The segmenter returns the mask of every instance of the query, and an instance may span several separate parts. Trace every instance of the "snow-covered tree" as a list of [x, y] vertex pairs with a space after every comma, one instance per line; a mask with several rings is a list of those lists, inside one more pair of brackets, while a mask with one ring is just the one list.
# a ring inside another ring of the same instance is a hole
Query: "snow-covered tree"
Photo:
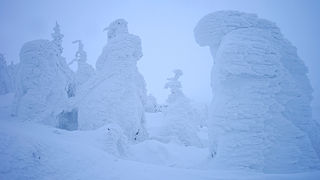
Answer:
[[0, 94], [5, 94], [9, 93], [12, 89], [12, 84], [10, 76], [9, 77], [8, 67], [3, 54], [0, 53]]
[[76, 62], [78, 63], [78, 67], [75, 76], [77, 86], [79, 86], [83, 84], [91, 78], [94, 74], [94, 70], [91, 65], [87, 63], [87, 55], [83, 48], [84, 45], [83, 44], [81, 40], [77, 40], [72, 43], [78, 43], [78, 49], [75, 55], [75, 59], [70, 63], [69, 64]]
[[61, 35], [60, 26], [57, 21], [54, 28], [53, 27], [54, 32], [51, 35], [53, 39], [52, 41], [54, 45], [55, 47], [56, 45], [55, 49], [57, 50], [57, 55], [60, 56], [62, 54], [63, 50], [62, 44], [62, 40], [64, 36], [62, 33]]
[[130, 34], [128, 31], [127, 22], [123, 19], [118, 19], [111, 23], [107, 29], [108, 31], [108, 41], [96, 63], [96, 74], [83, 86], [79, 89], [79, 93], [75, 104], [79, 109], [79, 128], [83, 130], [94, 129], [107, 125], [111, 123], [116, 124], [121, 128], [123, 132], [131, 142], [143, 140], [148, 136], [144, 126], [145, 121], [144, 108], [146, 97], [145, 83], [143, 78], [137, 68], [137, 61], [142, 57], [141, 42], [140, 37]]
[[61, 117], [61, 113], [65, 113], [64, 110], [67, 104], [67, 98], [73, 95], [70, 88], [73, 77], [72, 71], [67, 65], [65, 60], [61, 55], [61, 53], [56, 53], [62, 51], [61, 43], [63, 35], [60, 33], [59, 26], [56, 24], [53, 35], [53, 41], [45, 40], [36, 40], [25, 43], [21, 49], [20, 54], [20, 62], [18, 72], [17, 71], [15, 98], [13, 111], [13, 115], [18, 115], [22, 120], [41, 122], [54, 126], [59, 126], [59, 118]]
[[60, 70], [64, 75], [67, 79], [67, 84], [65, 88], [69, 98], [72, 97], [74, 97], [76, 92], [76, 84], [74, 74], [72, 70], [69, 67], [65, 59], [62, 55], [63, 50], [62, 43], [64, 35], [62, 34], [61, 33], [60, 26], [57, 21], [53, 30], [54, 32], [51, 34], [52, 38], [53, 38], [51, 42], [53, 43], [53, 48], [52, 48], [55, 52], [58, 59], [58, 66]]
[[167, 123], [166, 131], [167, 135], [177, 139], [178, 141], [187, 146], [196, 146], [201, 147], [202, 145], [199, 138], [197, 134], [197, 129], [198, 127], [195, 119], [194, 112], [189, 99], [184, 95], [181, 89], [182, 87], [181, 82], [177, 79], [183, 74], [181, 70], [177, 69], [178, 70], [174, 70], [175, 76], [171, 78], [168, 78], [168, 82], [165, 84], [165, 88], [170, 89], [170, 93], [167, 100], [167, 108], [163, 112], [164, 118]]
[[255, 15], [233, 11], [220, 11], [208, 15], [201, 19], [194, 30], [196, 40], [200, 46], [209, 46], [214, 60], [211, 75], [211, 84], [213, 96], [210, 112], [210, 118], [208, 122], [211, 147], [211, 153], [214, 158], [213, 164], [227, 168], [248, 168], [266, 172], [295, 172], [308, 169], [320, 168], [320, 150], [319, 125], [312, 119], [310, 106], [312, 89], [307, 76], [307, 69], [302, 60], [298, 57], [296, 48], [292, 46], [288, 40], [284, 38], [279, 29], [275, 24], [267, 20], [259, 18]]

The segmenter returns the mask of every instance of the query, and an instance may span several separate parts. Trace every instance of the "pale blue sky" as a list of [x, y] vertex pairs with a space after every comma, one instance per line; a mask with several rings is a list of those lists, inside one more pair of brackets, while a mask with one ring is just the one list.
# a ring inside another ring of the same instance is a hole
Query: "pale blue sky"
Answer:
[[40, 38], [49, 38], [56, 20], [60, 23], [62, 32], [65, 36], [64, 41], [64, 55], [68, 62], [72, 60], [77, 47], [70, 42], [79, 39], [83, 40], [88, 55], [89, 63], [94, 65], [106, 42], [106, 34], [101, 30], [116, 18], [125, 18], [129, 23], [129, 32], [141, 36], [144, 56], [139, 62], [139, 68], [147, 83], [148, 90], [157, 97], [160, 102], [164, 101], [168, 93], [163, 87], [168, 76], [172, 76], [171, 71], [176, 68], [181, 68], [184, 72], [182, 79], [185, 94], [189, 97], [198, 101], [207, 102], [211, 101], [210, 74], [212, 58], [207, 48], [202, 48], [197, 45], [193, 36], [193, 29], [198, 21], [206, 14], [219, 10], [238, 10], [257, 14], [261, 17], [276, 22], [287, 39], [291, 41], [298, 49], [299, 54], [309, 68], [309, 75], [315, 92], [313, 106], [315, 117], [320, 118], [320, 75], [319, 71], [320, 65], [320, 1], [314, 0], [206, 0], [175, 0], [148, 1], [136, 0], [116, 0], [112, 1], [94, 0], [80, 0], [76, 1], [68, 0], [0, 0], [0, 52], [5, 54], [6, 60], [17, 62], [19, 58], [19, 50], [24, 42]]

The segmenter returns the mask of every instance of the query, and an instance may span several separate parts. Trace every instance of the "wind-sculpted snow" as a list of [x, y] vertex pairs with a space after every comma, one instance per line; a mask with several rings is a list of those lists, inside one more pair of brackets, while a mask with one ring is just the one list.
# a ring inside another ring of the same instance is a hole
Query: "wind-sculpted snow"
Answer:
[[211, 145], [211, 150], [214, 165], [223, 165], [228, 168], [234, 167], [255, 169], [266, 172], [292, 172], [320, 168], [320, 149], [319, 126], [312, 120], [310, 104], [312, 97], [312, 90], [307, 75], [307, 68], [298, 56], [295, 48], [283, 36], [275, 24], [266, 20], [259, 18], [255, 15], [232, 11], [220, 11], [208, 15], [201, 19], [194, 30], [196, 41], [201, 46], [209, 46], [214, 61], [212, 69], [211, 83], [213, 96], [210, 112], [209, 129]]
[[96, 129], [110, 123], [118, 125], [122, 130], [130, 141], [140, 140], [145, 138], [147, 135], [144, 126], [144, 105], [146, 101], [146, 92], [144, 79], [137, 69], [137, 61], [142, 57], [141, 42], [140, 37], [128, 33], [127, 26], [127, 22], [122, 19], [119, 19], [110, 24], [108, 28], [108, 42], [98, 60], [96, 64], [96, 74], [82, 86], [79, 88], [79, 92], [75, 101], [75, 106], [79, 107], [79, 129], [85, 130]]

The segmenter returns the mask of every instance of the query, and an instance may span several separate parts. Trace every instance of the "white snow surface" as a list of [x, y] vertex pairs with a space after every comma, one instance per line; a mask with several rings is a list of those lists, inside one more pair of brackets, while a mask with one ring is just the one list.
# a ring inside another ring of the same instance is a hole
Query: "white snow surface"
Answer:
[[230, 169], [245, 168], [271, 173], [297, 172], [315, 169], [319, 169], [320, 165], [320, 132], [319, 125], [312, 119], [310, 103], [312, 99], [312, 89], [307, 75], [307, 68], [297, 54], [296, 48], [285, 39], [276, 25], [270, 21], [259, 18], [255, 15], [233, 11], [220, 11], [208, 15], [201, 19], [194, 30], [196, 41], [201, 46], [209, 46], [213, 59], [211, 82], [213, 97], [210, 109], [210, 117], [208, 122], [213, 166], [223, 166]]
[[[104, 127], [94, 131], [68, 131], [32, 122], [22, 121], [16, 118], [10, 117], [10, 107], [13, 98], [13, 94], [7, 94], [0, 97], [0, 179], [9, 180], [32, 179], [36, 180], [55, 179], [84, 180], [88, 179], [103, 180], [107, 179], [118, 180], [133, 180], [137, 179], [142, 180], [159, 179], [175, 180], [179, 179], [190, 180], [232, 180], [236, 179], [251, 180], [277, 179], [286, 180], [317, 180], [320, 176], [320, 171], [315, 171], [306, 173], [284, 174], [266, 174], [249, 171], [231, 171], [211, 169], [208, 163], [208, 149], [180, 145], [174, 142], [166, 143], [153, 139], [147, 140], [127, 147], [126, 156], [121, 158], [112, 154], [112, 147], [109, 143], [107, 134], [108, 130]], [[151, 134], [155, 135], [158, 128], [164, 126], [158, 113], [147, 113], [147, 129]]]

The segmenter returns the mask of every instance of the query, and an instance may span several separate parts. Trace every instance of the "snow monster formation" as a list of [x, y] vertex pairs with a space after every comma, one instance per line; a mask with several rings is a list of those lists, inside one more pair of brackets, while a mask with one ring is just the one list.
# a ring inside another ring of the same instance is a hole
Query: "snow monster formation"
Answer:
[[60, 33], [60, 29], [58, 24], [55, 25], [52, 41], [46, 40], [36, 40], [25, 43], [21, 49], [20, 54], [20, 62], [16, 79], [17, 88], [16, 86], [15, 97], [13, 107], [13, 115], [19, 116], [22, 119], [28, 121], [40, 122], [57, 127], [59, 126], [59, 114], [67, 103], [67, 100], [70, 95], [70, 84], [72, 77], [72, 72], [67, 65], [65, 59], [61, 56], [62, 50], [61, 44], [63, 35]]
[[110, 124], [117, 124], [125, 134], [129, 141], [133, 142], [143, 140], [148, 136], [144, 126], [145, 120], [144, 111], [144, 107], [146, 100], [146, 93], [145, 82], [142, 76], [137, 69], [137, 62], [142, 56], [141, 41], [139, 37], [131, 34], [128, 31], [127, 22], [121, 18], [111, 23], [107, 29], [108, 33], [108, 42], [96, 63], [96, 73], [92, 78], [79, 88], [75, 104], [78, 108], [79, 112], [78, 117], [79, 129], [84, 130], [92, 130]]
[[199, 46], [209, 46], [213, 59], [211, 82], [213, 97], [210, 109], [209, 132], [211, 147], [212, 165], [227, 168], [247, 168], [267, 173], [288, 172], [296, 172], [320, 168], [320, 150], [319, 125], [312, 119], [310, 103], [312, 99], [312, 89], [306, 74], [308, 70], [297, 54], [296, 48], [285, 39], [276, 25], [268, 20], [260, 19], [256, 15], [232, 11], [220, 11], [208, 15], [200, 20], [194, 30], [195, 38]]
[[166, 136], [170, 136], [173, 138], [177, 139], [177, 141], [186, 146], [193, 146], [202, 147], [201, 141], [197, 134], [198, 128], [199, 127], [195, 117], [194, 110], [189, 99], [185, 96], [181, 89], [182, 87], [181, 82], [177, 79], [184, 73], [180, 69], [174, 70], [175, 76], [167, 79], [169, 81], [165, 85], [165, 89], [170, 89], [171, 92], [168, 97], [166, 102], [168, 106], [163, 110], [164, 118], [167, 123], [167, 127], [165, 128]]

